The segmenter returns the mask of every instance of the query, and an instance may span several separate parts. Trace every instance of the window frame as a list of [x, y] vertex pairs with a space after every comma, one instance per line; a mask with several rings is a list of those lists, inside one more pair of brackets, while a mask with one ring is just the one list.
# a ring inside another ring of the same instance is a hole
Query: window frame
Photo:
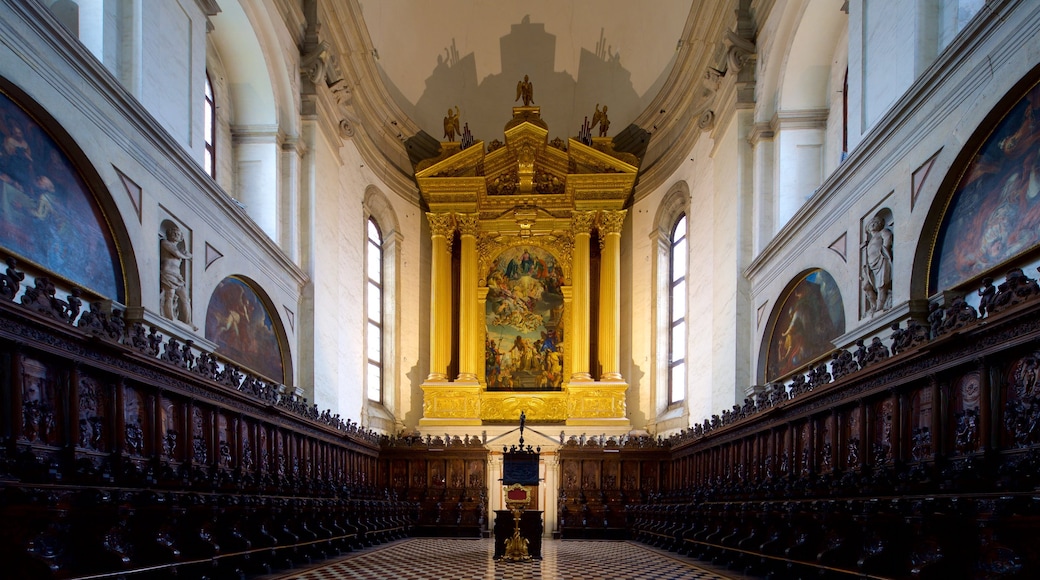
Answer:
[[[203, 167], [206, 172], [211, 178], [216, 179], [216, 168], [217, 164], [216, 153], [216, 128], [217, 122], [216, 117], [215, 92], [208, 69], [205, 76], [203, 112], [204, 128], [204, 154]], [[207, 117], [209, 121], [209, 127], [205, 126]]]
[[687, 296], [682, 299], [683, 311], [681, 316], [676, 317], [676, 305], [677, 299], [675, 292], [680, 285], [685, 289], [688, 276], [688, 265], [684, 270], [682, 276], [676, 279], [675, 272], [676, 259], [681, 259], [685, 261], [688, 257], [688, 250], [683, 256], [677, 256], [676, 248], [679, 244], [688, 243], [688, 221], [686, 212], [682, 212], [674, 221], [669, 239], [668, 261], [669, 259], [668, 278], [668, 326], [669, 330], [667, 340], [667, 388], [668, 392], [667, 401], [668, 406], [680, 404], [686, 400], [686, 381], [679, 389], [674, 383], [673, 379], [676, 367], [682, 367], [684, 378], [688, 370], [686, 352], [677, 353], [674, 339], [676, 328], [681, 325], [687, 335], [689, 331], [686, 327], [687, 315]]
[[[366, 362], [365, 385], [366, 398], [371, 401], [382, 404], [385, 398], [384, 379], [385, 375], [384, 371], [385, 367], [383, 358], [384, 322], [384, 274], [383, 270], [384, 252], [383, 246], [384, 240], [382, 231], [374, 217], [369, 217], [366, 222], [366, 246], [365, 259], [366, 281], [366, 301], [365, 306], [366, 320], [365, 353]], [[379, 302], [379, 320], [372, 320], [371, 315], [372, 308], [369, 302], [372, 294], [368, 291], [373, 285], [376, 290], [376, 298]], [[377, 330], [380, 347], [378, 358], [373, 358], [370, 346], [372, 338], [369, 334], [373, 327]], [[378, 280], [373, 278], [374, 267], [370, 258], [370, 248], [375, 248], [378, 259]], [[379, 374], [379, 386], [369, 384], [370, 371], [371, 367], [377, 367]], [[378, 238], [372, 238], [373, 229]]]

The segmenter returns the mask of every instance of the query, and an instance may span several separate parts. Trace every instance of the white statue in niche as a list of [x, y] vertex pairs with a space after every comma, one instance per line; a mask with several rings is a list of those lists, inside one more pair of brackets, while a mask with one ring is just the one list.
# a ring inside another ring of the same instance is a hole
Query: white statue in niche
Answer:
[[184, 262], [191, 259], [192, 255], [185, 250], [182, 232], [176, 224], [168, 223], [164, 237], [160, 242], [160, 274], [161, 310], [164, 317], [191, 325], [191, 307], [184, 269]]
[[889, 309], [891, 305], [891, 298], [893, 263], [893, 233], [886, 223], [883, 215], [877, 214], [869, 222], [867, 228], [868, 239], [865, 254], [865, 262], [862, 269], [863, 287], [867, 304], [867, 313], [871, 315]]

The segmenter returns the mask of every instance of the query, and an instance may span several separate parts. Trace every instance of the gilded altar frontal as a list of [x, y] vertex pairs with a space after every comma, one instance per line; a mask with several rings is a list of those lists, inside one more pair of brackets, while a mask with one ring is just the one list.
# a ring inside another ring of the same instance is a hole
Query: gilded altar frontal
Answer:
[[[628, 385], [619, 371], [620, 237], [640, 160], [633, 154], [615, 151], [611, 139], [585, 133], [565, 141], [551, 135], [538, 107], [528, 97], [505, 125], [503, 140], [442, 142], [440, 156], [419, 164], [415, 176], [428, 206], [432, 252], [430, 374], [424, 384], [423, 425], [467, 425], [507, 421], [524, 411], [532, 421], [590, 425], [628, 425], [625, 400]], [[522, 80], [518, 99], [531, 92], [537, 79]]]

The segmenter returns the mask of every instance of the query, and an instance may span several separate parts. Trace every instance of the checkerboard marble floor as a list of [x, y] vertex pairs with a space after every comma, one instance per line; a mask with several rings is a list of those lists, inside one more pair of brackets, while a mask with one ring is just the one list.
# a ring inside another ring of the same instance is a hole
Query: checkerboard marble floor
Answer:
[[577, 580], [596, 579], [639, 580], [731, 580], [671, 556], [665, 552], [629, 542], [563, 540], [544, 539], [542, 545], [543, 559], [526, 562], [493, 561], [494, 544], [492, 539], [460, 539], [414, 538], [368, 549], [319, 566], [268, 577], [272, 580], [428, 580]]

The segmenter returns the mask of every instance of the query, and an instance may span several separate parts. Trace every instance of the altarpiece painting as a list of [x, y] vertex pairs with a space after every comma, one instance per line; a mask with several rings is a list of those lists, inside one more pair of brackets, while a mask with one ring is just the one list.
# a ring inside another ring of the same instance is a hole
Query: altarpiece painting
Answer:
[[487, 278], [488, 291], [485, 315], [487, 334], [485, 352], [485, 369], [488, 390], [559, 390], [562, 385], [563, 313], [562, 272], [552, 254], [536, 246], [523, 246], [504, 250], [492, 266]]

